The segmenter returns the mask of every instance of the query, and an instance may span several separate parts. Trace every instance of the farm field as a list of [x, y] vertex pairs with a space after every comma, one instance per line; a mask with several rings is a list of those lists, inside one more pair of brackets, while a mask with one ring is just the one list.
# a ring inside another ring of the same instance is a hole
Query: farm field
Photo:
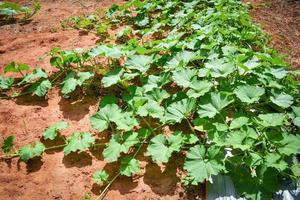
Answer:
[[[11, 85], [3, 79], [0, 85], [0, 125], [1, 143], [14, 134], [14, 146], [6, 153], [1, 150], [0, 175], [0, 199], [46, 199], [138, 199], [161, 199], [165, 200], [188, 199], [207, 199], [209, 176], [227, 173], [241, 185], [246, 179], [250, 186], [236, 188], [239, 193], [249, 199], [268, 199], [276, 189], [276, 184], [269, 184], [286, 178], [296, 180], [300, 175], [299, 165], [294, 157], [299, 153], [300, 101], [298, 77], [300, 66], [300, 1], [267, 0], [263, 1], [248, 1], [250, 15], [259, 26], [271, 36], [272, 40], [268, 45], [269, 38], [247, 17], [248, 10], [237, 1], [233, 0], [216, 1], [212, 3], [193, 1], [185, 4], [179, 1], [149, 1], [144, 5], [138, 1], [104, 0], [46, 0], [41, 2], [41, 7], [28, 23], [12, 23], [0, 26], [0, 77], [15, 77]], [[210, 22], [208, 18], [219, 20], [224, 18], [209, 11], [209, 7], [228, 14], [223, 23], [232, 29], [227, 33], [222, 25]], [[31, 67], [28, 71], [21, 69], [21, 73], [30, 74], [41, 67], [40, 75], [24, 80], [18, 69], [20, 62]], [[203, 24], [191, 23], [183, 20], [196, 18], [193, 13], [197, 13]], [[96, 25], [99, 15], [101, 24], [96, 26], [86, 23], [84, 15]], [[20, 0], [15, 2], [25, 5], [31, 5], [32, 1]], [[225, 21], [227, 17], [232, 18], [235, 13], [238, 17], [235, 22]], [[233, 157], [224, 157], [229, 148]], [[164, 13], [160, 4], [173, 15]], [[242, 165], [241, 172], [231, 173]], [[12, 66], [7, 67], [13, 60], [18, 64]], [[268, 47], [276, 48], [282, 56]], [[200, 28], [208, 24], [206, 31]], [[235, 69], [227, 63], [235, 63]], [[241, 174], [246, 174], [244, 178], [237, 178]], [[109, 190], [101, 193], [107, 185]], [[251, 173], [255, 176], [250, 183]], [[231, 134], [221, 136], [225, 131]], [[258, 188], [251, 185], [260, 183]], [[212, 135], [212, 130], [220, 136]], [[215, 26], [220, 26], [214, 33]], [[24, 149], [28, 144], [34, 145]], [[247, 90], [254, 91], [250, 95]], [[244, 136], [236, 137], [237, 133]], [[207, 18], [200, 16], [211, 15]], [[69, 18], [74, 16], [82, 18]]]

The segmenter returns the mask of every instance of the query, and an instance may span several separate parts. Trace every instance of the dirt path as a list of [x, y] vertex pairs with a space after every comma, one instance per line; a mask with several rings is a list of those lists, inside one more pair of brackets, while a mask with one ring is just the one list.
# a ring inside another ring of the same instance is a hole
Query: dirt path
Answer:
[[258, 24], [271, 36], [272, 40], [271, 44], [274, 48], [278, 49], [280, 53], [287, 55], [287, 60], [291, 63], [291, 67], [295, 68], [300, 69], [300, 0], [247, 0], [252, 3], [253, 7], [250, 11], [251, 15]]

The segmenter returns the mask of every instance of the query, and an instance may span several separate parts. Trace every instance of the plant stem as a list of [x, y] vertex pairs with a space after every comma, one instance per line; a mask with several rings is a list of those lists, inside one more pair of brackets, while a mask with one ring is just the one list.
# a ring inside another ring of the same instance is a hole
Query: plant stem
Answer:
[[115, 175], [115, 176], [108, 184], [101, 193], [95, 200], [102, 200], [103, 199], [106, 192], [113, 182], [120, 176], [120, 172], [117, 172], [119, 173]]
[[196, 133], [193, 126], [192, 125], [188, 118], [186, 118], [186, 122], [187, 121], [190, 128], [192, 132], [196, 135]]
[[10, 96], [0, 97], [0, 99], [11, 99], [16, 98], [22, 96], [24, 96], [31, 93], [32, 92], [26, 92], [16, 95]]
[[151, 131], [152, 132], [154, 133], [154, 131], [149, 122], [143, 117], [141, 117], [142, 119], [146, 124]]

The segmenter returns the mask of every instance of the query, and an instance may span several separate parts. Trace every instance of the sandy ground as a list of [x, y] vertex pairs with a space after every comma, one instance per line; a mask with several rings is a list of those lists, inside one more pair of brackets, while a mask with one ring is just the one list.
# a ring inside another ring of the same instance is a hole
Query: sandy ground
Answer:
[[[93, 197], [99, 195], [100, 188], [92, 182], [91, 176], [94, 171], [105, 168], [112, 176], [117, 172], [118, 165], [106, 163], [101, 154], [102, 149], [96, 149], [88, 153], [74, 154], [63, 156], [62, 148], [55, 151], [49, 151], [40, 159], [34, 159], [27, 163], [21, 162], [16, 158], [7, 162], [0, 162], [0, 200], [20, 200], [83, 199], [85, 193], [89, 193]], [[92, 34], [82, 34], [76, 30], [70, 30], [64, 31], [60, 29], [60, 21], [70, 16], [92, 11], [98, 8], [104, 8], [114, 3], [120, 3], [122, 0], [87, 0], [83, 1], [67, 0], [42, 0], [42, 10], [37, 13], [29, 24], [24, 25], [16, 24], [0, 26], [0, 74], [2, 74], [4, 66], [11, 61], [15, 61], [28, 64], [33, 67], [42, 66], [50, 73], [53, 69], [49, 64], [49, 59], [39, 60], [39, 58], [54, 47], [60, 47], [65, 50], [79, 47], [86, 48], [94, 46], [98, 38]], [[26, 96], [13, 100], [0, 100], [0, 136], [16, 135], [16, 146], [19, 147], [40, 139], [42, 131], [48, 126], [60, 120], [67, 120], [72, 127], [61, 134], [68, 136], [75, 131], [87, 131], [91, 129], [87, 118], [96, 111], [98, 106], [98, 100], [94, 97], [86, 97], [77, 101], [67, 100], [60, 96], [58, 89], [51, 89], [47, 99], [34, 98]], [[133, 199], [140, 200], [144, 199], [159, 200], [194, 199], [199, 195], [203, 197], [203, 187], [193, 188], [186, 190], [181, 186], [179, 176], [181, 171], [182, 161], [181, 156], [175, 155], [170, 163], [162, 169], [150, 161], [149, 157], [145, 157], [141, 151], [138, 157], [143, 167], [141, 173], [132, 178], [120, 177], [111, 187], [105, 198], [111, 200]], [[300, 5], [300, 1], [270, 0], [258, 1], [252, 0], [253, 6], [251, 13], [254, 19], [258, 23], [271, 35], [274, 40], [271, 45], [275, 46], [281, 52], [286, 54], [293, 67], [300, 67]], [[31, 1], [17, 1], [25, 4]], [[55, 141], [56, 145], [62, 141]], [[54, 144], [45, 143], [49, 146]]]

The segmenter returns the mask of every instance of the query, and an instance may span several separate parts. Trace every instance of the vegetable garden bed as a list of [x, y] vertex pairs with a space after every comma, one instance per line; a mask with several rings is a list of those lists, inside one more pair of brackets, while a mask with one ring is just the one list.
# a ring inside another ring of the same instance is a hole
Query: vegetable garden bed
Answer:
[[[139, 1], [135, 0], [119, 5], [113, 5], [107, 12], [105, 16], [97, 13], [82, 17], [69, 18], [65, 24], [82, 31], [96, 33], [104, 41], [89, 50], [77, 49], [66, 51], [56, 47], [48, 53], [51, 65], [57, 69], [55, 73], [49, 74], [42, 68], [36, 68], [29, 73], [25, 73], [31, 68], [27, 65], [13, 61], [4, 68], [4, 72], [20, 74], [18, 78], [1, 76], [0, 85], [2, 92], [1, 99], [17, 98], [26, 95], [45, 97], [52, 88], [60, 88], [61, 97], [68, 99], [84, 95], [96, 97], [100, 100], [99, 107], [88, 119], [93, 130], [74, 131], [68, 138], [60, 132], [70, 127], [66, 121], [57, 121], [43, 131], [41, 140], [32, 142], [18, 149], [13, 148], [14, 135], [4, 139], [2, 147], [5, 154], [1, 158], [8, 159], [17, 157], [26, 162], [36, 158], [53, 149], [63, 149], [65, 156], [90, 152], [102, 155], [107, 163], [118, 163], [118, 171], [109, 173], [100, 167], [91, 177], [95, 183], [101, 186], [101, 192], [96, 199], [101, 199], [115, 180], [123, 176], [135, 176], [140, 173], [142, 153], [160, 166], [168, 165], [173, 156], [183, 158], [182, 166], [177, 166], [179, 171], [176, 175], [186, 187], [212, 181], [211, 177], [220, 174], [225, 174], [231, 177], [238, 193], [248, 199], [270, 199], [278, 187], [279, 182], [286, 179], [297, 180], [299, 176], [299, 165], [295, 156], [299, 153], [300, 147], [299, 129], [300, 125], [299, 84], [296, 80], [299, 71], [289, 69], [287, 64], [274, 50], [269, 48], [266, 36], [259, 27], [254, 24], [248, 14], [247, 6], [236, 0], [203, 1], [199, 0], [187, 1], [172, 0], [168, 1]], [[116, 30], [116, 35], [108, 35], [112, 30]]]

